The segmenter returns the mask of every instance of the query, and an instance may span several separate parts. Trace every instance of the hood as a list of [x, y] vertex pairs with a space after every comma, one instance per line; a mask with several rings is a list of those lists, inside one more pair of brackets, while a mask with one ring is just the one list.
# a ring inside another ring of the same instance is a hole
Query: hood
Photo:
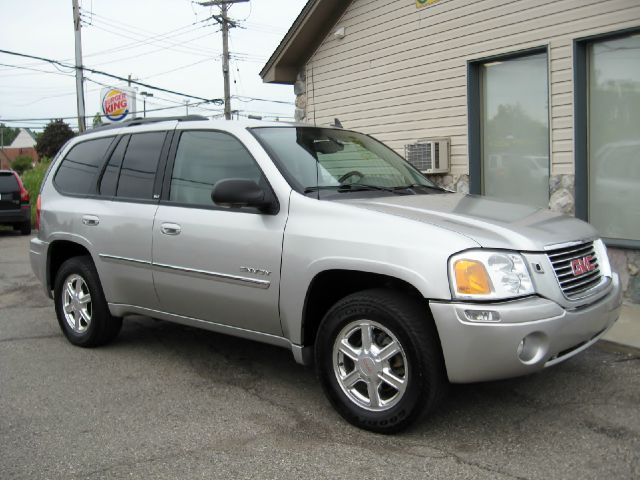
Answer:
[[505, 202], [487, 197], [451, 193], [446, 194], [414, 195], [372, 198], [368, 199], [339, 200], [339, 202], [359, 207], [438, 226], [469, 237], [485, 248], [509, 249], [527, 251], [542, 251], [546, 246], [573, 241], [591, 240], [598, 236], [597, 231], [589, 224], [576, 218], [531, 206]]

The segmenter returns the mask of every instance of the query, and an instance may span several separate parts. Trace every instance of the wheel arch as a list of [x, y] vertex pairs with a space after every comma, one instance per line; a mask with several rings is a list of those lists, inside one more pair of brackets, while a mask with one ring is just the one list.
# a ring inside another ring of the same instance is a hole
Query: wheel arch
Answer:
[[363, 270], [356, 270], [335, 268], [321, 271], [314, 276], [307, 289], [302, 310], [300, 338], [301, 338], [303, 347], [313, 347], [320, 323], [327, 312], [338, 300], [353, 293], [374, 288], [384, 288], [405, 293], [417, 299], [424, 304], [424, 308], [431, 315], [429, 303], [423, 292], [411, 282], [397, 276]]
[[50, 242], [47, 251], [46, 278], [46, 284], [48, 292], [52, 290], [55, 282], [55, 278], [59, 269], [64, 262], [70, 258], [81, 256], [88, 256], [92, 257], [89, 247], [85, 242], [74, 239], [60, 238]]

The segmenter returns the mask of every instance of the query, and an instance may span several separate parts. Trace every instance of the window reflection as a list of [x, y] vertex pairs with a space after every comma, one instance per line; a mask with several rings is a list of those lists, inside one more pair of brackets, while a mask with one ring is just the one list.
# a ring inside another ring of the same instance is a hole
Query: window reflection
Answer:
[[610, 238], [640, 240], [640, 36], [636, 35], [624, 38], [593, 43], [588, 49], [589, 141], [589, 220], [603, 235]]
[[509, 60], [485, 63], [481, 68], [483, 193], [506, 200], [547, 208], [549, 197], [549, 140], [547, 62], [547, 54], [537, 54]]

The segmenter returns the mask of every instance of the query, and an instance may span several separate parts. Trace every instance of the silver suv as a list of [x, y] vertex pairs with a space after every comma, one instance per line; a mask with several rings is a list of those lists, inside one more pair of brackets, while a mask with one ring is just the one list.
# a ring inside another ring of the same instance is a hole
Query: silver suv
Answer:
[[71, 140], [56, 157], [40, 192], [39, 235], [31, 241], [31, 266], [53, 300], [60, 327], [71, 343], [88, 348], [103, 344], [116, 337], [127, 314], [139, 314], [289, 348], [297, 362], [314, 365], [329, 400], [346, 421], [380, 433], [399, 431], [436, 406], [450, 383], [476, 382], [529, 374], [566, 360], [596, 342], [618, 317], [621, 300], [618, 276], [611, 270], [604, 244], [590, 224], [545, 210], [447, 191], [434, 185], [391, 149], [367, 135], [346, 130], [277, 123], [211, 121], [204, 119], [176, 118], [167, 120], [136, 120], [122, 126], [98, 129]]

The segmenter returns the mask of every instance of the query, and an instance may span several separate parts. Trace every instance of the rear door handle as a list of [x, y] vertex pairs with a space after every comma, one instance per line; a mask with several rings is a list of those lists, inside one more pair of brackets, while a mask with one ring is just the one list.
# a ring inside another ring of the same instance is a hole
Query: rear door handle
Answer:
[[161, 232], [166, 235], [179, 235], [181, 232], [181, 226], [177, 224], [173, 223], [162, 223], [161, 226]]
[[82, 218], [82, 223], [88, 226], [97, 226], [99, 223], [99, 217], [98, 217], [94, 215], [83, 215]]

